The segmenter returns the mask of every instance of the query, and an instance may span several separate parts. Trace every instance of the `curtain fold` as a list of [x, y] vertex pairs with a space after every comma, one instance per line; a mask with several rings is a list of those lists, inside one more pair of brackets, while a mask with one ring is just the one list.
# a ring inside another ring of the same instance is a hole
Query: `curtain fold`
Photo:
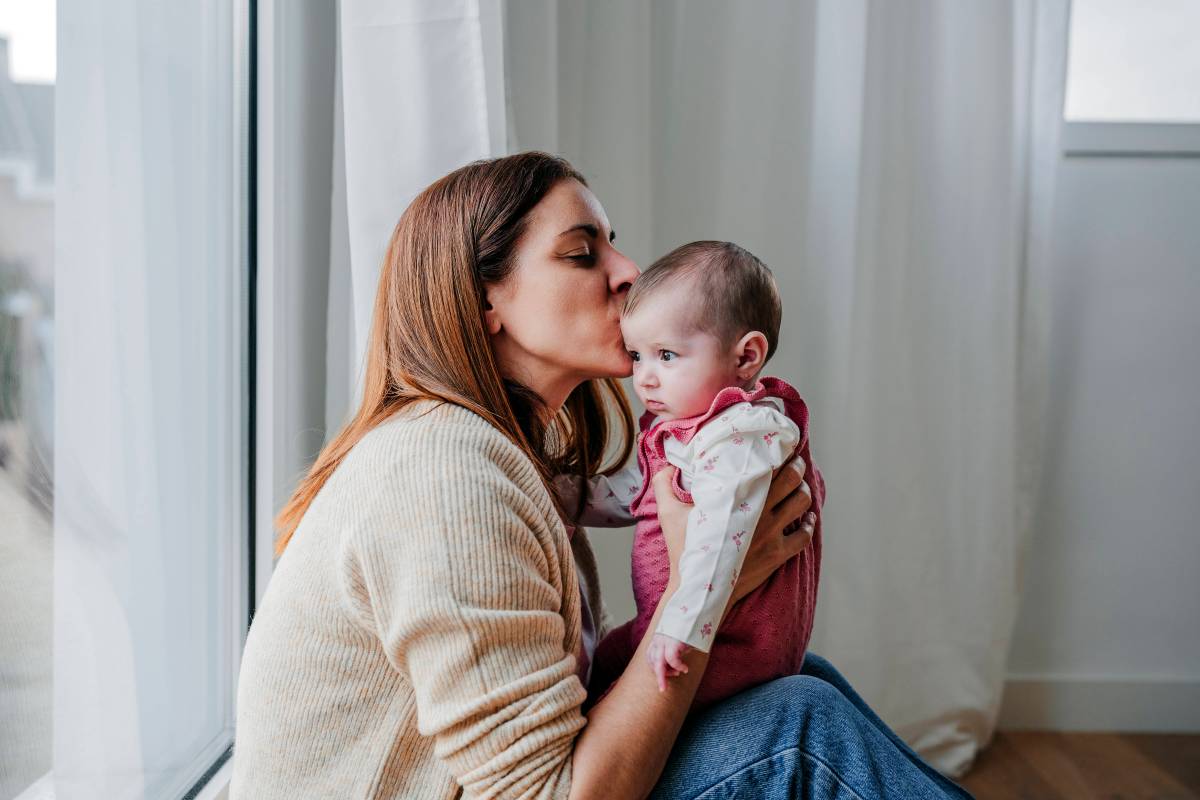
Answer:
[[337, 431], [357, 404], [379, 270], [393, 226], [416, 194], [435, 179], [473, 160], [503, 154], [504, 142], [503, 86], [501, 24], [491, 8], [481, 10], [479, 0], [341, 0], [339, 11], [339, 71], [335, 128], [328, 366], [331, 389], [326, 393], [328, 433]]

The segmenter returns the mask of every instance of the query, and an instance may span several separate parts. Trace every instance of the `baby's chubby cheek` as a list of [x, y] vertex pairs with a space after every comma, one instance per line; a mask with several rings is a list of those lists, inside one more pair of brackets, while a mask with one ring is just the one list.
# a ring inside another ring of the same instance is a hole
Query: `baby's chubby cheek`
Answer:
[[694, 416], [707, 410], [710, 406], [713, 394], [703, 380], [695, 372], [681, 365], [673, 370], [669, 382], [664, 386], [667, 401], [672, 407], [672, 412], [678, 417]]

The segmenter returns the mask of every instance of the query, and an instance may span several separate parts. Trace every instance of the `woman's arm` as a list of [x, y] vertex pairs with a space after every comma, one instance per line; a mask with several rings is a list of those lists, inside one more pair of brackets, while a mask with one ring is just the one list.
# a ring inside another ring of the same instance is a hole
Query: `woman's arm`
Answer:
[[[570, 800], [597, 798], [644, 798], [656, 784], [692, 703], [708, 661], [708, 653], [696, 652], [687, 654], [688, 672], [669, 681], [666, 691], [659, 692], [652, 671], [644, 667], [645, 653], [661, 616], [663, 605], [661, 601], [627, 669], [607, 693], [588, 713], [588, 722], [575, 744]], [[812, 533], [783, 537], [782, 530], [806, 511], [811, 500], [803, 484], [803, 462], [791, 464], [798, 469], [783, 468], [773, 482], [753, 539], [760, 544], [750, 546], [731, 604], [765, 580], [780, 564], [803, 549]], [[662, 597], [670, 597], [678, 586], [677, 565], [683, 542], [689, 506], [676, 500], [670, 487], [674, 468], [659, 471], [653, 482], [660, 518], [671, 556], [672, 574]]]
[[[589, 800], [593, 798], [645, 798], [657, 782], [695, 695], [707, 664], [708, 653], [698, 653], [688, 659], [689, 671], [669, 682], [666, 691], [660, 693], [652, 671], [645, 667], [645, 654], [664, 607], [661, 600], [649, 627], [624, 673], [587, 715], [587, 725], [576, 740], [570, 800]], [[677, 587], [674, 577], [668, 584], [664, 597], [668, 597]]]
[[[541, 484], [532, 466], [503, 435], [483, 423], [469, 426], [449, 423], [413, 429], [380, 469], [386, 490], [363, 497], [357, 521], [344, 532], [342, 576], [348, 601], [367, 630], [377, 637], [392, 666], [411, 685], [414, 705], [416, 725], [467, 798], [565, 800], [570, 792], [573, 744], [586, 721], [580, 708], [587, 694], [578, 680], [576, 654], [568, 650], [568, 632], [563, 610], [564, 582], [573, 565], [570, 551], [554, 547], [553, 508], [538, 489]], [[452, 468], [429, 469], [430, 455], [453, 460]]]

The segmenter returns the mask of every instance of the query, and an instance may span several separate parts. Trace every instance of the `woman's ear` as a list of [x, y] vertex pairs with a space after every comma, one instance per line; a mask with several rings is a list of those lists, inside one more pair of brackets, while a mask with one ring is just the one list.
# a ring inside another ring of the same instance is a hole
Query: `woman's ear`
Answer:
[[484, 289], [484, 318], [486, 331], [490, 335], [495, 335], [499, 333], [503, 326], [500, 318], [500, 314], [492, 302], [493, 294], [497, 293], [497, 287], [489, 287]]
[[759, 372], [766, 363], [769, 344], [764, 334], [758, 331], [750, 331], [741, 338], [735, 346], [735, 354], [737, 358], [737, 375], [743, 380], [748, 380]]

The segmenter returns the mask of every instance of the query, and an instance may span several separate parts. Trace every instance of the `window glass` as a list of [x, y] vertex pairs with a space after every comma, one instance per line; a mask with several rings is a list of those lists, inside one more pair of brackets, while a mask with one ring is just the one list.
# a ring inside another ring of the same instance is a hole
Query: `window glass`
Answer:
[[1068, 121], [1200, 123], [1200, 0], [1072, 0], [1065, 116]]
[[179, 798], [227, 751], [232, 739], [235, 665], [246, 623], [248, 508], [248, 170], [247, 3], [236, 0], [57, 0], [0, 0], [0, 35], [6, 38], [0, 89], [0, 660], [0, 798], [14, 797], [50, 771], [57, 796]]
[[55, 68], [53, 3], [0, 3], [0, 798], [15, 797], [50, 770], [52, 745], [53, 545], [53, 447], [54, 191], [55, 181], [54, 136]]

